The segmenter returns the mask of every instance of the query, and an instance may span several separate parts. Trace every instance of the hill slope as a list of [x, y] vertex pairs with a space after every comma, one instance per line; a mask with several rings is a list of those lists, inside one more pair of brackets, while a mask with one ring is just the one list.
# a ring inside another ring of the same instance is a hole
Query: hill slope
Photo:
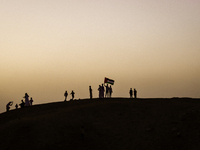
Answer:
[[[35, 150], [76, 149], [108, 150], [113, 149], [117, 150], [128, 149], [132, 150], [135, 149], [141, 150], [145, 149], [152, 150], [164, 150], [175, 149], [179, 150], [198, 149], [200, 148], [200, 99], [137, 99], [114, 98], [110, 99], [102, 99], [84, 100], [65, 102], [61, 102], [39, 105], [11, 111], [6, 113], [0, 114], [0, 136], [1, 134], [0, 144], [2, 150], [23, 149]], [[84, 139], [81, 138], [81, 127], [84, 126]]]

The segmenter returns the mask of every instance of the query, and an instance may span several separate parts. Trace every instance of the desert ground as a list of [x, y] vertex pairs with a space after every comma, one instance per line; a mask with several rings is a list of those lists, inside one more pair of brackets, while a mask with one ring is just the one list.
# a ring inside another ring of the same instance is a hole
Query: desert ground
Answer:
[[[200, 99], [185, 98], [153, 99], [108, 98], [109, 99], [88, 99], [63, 102], [59, 102], [37, 105], [10, 111], [0, 114], [0, 149], [3, 150], [84, 150], [165, 150], [200, 150]], [[81, 134], [85, 136], [82, 138]]]

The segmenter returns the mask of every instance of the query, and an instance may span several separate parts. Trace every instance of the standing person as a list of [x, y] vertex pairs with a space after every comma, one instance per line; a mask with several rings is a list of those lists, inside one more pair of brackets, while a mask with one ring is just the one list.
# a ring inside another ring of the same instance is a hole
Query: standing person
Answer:
[[26, 92], [24, 97], [25, 99], [25, 104], [26, 106], [30, 106], [29, 96]]
[[17, 105], [16, 103], [15, 108], [18, 109], [18, 104]]
[[108, 97], [109, 90], [110, 90], [108, 86], [108, 84], [104, 87], [106, 87], [106, 92], [105, 97]]
[[137, 98], [137, 91], [134, 87], [134, 97]]
[[73, 90], [72, 91], [71, 93], [72, 97], [72, 101], [74, 98], [74, 94], [75, 94]]
[[32, 106], [33, 100], [31, 96], [30, 102], [30, 106]]
[[110, 86], [109, 90], [110, 94], [110, 98], [112, 94], [113, 93], [111, 85]]
[[91, 100], [93, 96], [92, 95], [92, 91], [91, 86], [89, 86], [90, 98]]
[[65, 91], [64, 96], [65, 96], [65, 100], [64, 101], [68, 100], [67, 99], [68, 93], [69, 92]]
[[8, 112], [10, 110], [10, 106], [12, 106], [13, 102], [11, 100], [6, 106], [6, 111]]
[[104, 90], [104, 85], [102, 83], [101, 90], [101, 97], [104, 98], [104, 94], [105, 88]]
[[101, 98], [101, 95], [102, 91], [101, 93], [102, 89], [100, 85], [99, 86], [98, 90], [99, 92], [99, 98]]
[[131, 87], [129, 93], [130, 94], [130, 98], [132, 98], [133, 94], [133, 91]]

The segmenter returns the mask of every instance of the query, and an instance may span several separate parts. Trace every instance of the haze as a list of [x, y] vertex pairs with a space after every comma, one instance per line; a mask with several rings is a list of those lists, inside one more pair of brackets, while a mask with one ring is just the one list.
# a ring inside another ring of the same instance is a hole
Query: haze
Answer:
[[[134, 0], [47, 0], [0, 0], [0, 7], [0, 95], [0, 112], [5, 111], [6, 104], [10, 101], [14, 101], [14, 105], [19, 104], [25, 93], [28, 93], [31, 98], [32, 96], [35, 104], [47, 103], [64, 100], [64, 92], [74, 90], [76, 99], [80, 99], [89, 98], [89, 87], [91, 84], [93, 91], [93, 96], [98, 98], [98, 85], [103, 83], [105, 76], [116, 81], [113, 87], [113, 97], [129, 97], [129, 88], [136, 88], [138, 92], [138, 97], [145, 98], [154, 98], [187, 97], [200, 98], [200, 33], [200, 1], [196, 0], [142, 0], [138, 1]], [[68, 101], [71, 97], [72, 96], [68, 96]]]

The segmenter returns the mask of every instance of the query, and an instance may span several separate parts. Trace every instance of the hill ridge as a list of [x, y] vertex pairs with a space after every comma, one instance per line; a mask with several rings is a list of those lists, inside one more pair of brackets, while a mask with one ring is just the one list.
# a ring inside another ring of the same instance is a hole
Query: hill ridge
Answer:
[[[141, 99], [119, 98], [113, 98], [109, 99], [88, 99], [65, 102], [56, 102], [37, 105], [0, 114], [0, 125], [1, 143], [2, 150], [11, 149], [26, 149], [28, 146], [30, 150], [35, 149], [97, 149], [132, 149], [162, 149], [166, 150], [171, 149], [180, 149], [184, 150], [189, 149], [195, 149], [200, 148], [200, 145], [198, 141], [200, 137], [200, 99], [185, 98], [161, 99]], [[80, 131], [82, 126], [84, 126], [85, 134], [84, 140], [81, 139], [81, 133]]]

